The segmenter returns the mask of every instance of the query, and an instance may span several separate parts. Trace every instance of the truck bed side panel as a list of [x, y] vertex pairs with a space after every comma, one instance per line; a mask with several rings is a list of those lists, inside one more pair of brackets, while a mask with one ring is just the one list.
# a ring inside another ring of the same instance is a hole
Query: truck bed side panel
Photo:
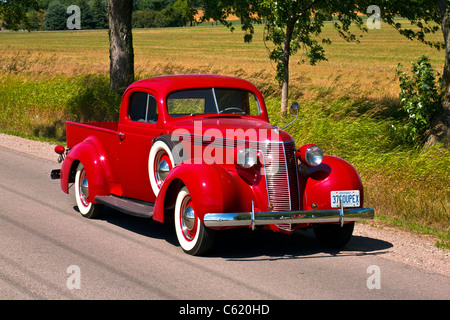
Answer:
[[111, 172], [106, 173], [110, 183], [114, 184], [119, 182], [118, 169], [118, 149], [119, 137], [117, 133], [117, 129], [118, 123], [116, 122], [81, 123], [70, 122], [66, 122], [66, 127], [67, 147], [72, 148], [76, 145], [86, 140], [92, 142], [95, 146], [99, 155], [107, 162]]

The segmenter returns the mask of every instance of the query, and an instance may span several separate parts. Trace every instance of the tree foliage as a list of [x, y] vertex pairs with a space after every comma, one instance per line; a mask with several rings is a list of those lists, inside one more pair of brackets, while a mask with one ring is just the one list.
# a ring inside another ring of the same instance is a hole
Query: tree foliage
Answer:
[[66, 8], [59, 2], [55, 1], [50, 4], [45, 15], [45, 30], [62, 30], [66, 29]]
[[107, 5], [105, 1], [101, 0], [94, 0], [92, 6], [92, 12], [94, 24], [94, 28], [99, 29], [107, 29], [108, 27]]
[[18, 30], [22, 26], [23, 26], [30, 31], [30, 23], [29, 18], [27, 15], [28, 10], [40, 10], [41, 6], [37, 0], [24, 0], [20, 1], [14, 0], [0, 0], [0, 20], [2, 20], [2, 27], [12, 30]]
[[[450, 0], [371, 0], [371, 4], [379, 6], [381, 9], [380, 14], [382, 21], [392, 26], [402, 35], [411, 40], [417, 40], [436, 49], [445, 49], [445, 45], [444, 41], [434, 41], [429, 39], [429, 35], [442, 31], [442, 23], [445, 13], [446, 7], [449, 7]], [[399, 16], [408, 20], [408, 27], [396, 20]]]
[[[168, 5], [164, 8], [160, 10], [150, 9], [141, 9], [133, 12], [133, 27], [140, 28], [167, 27], [183, 27], [195, 21], [195, 15], [197, 14], [197, 10], [193, 8], [191, 0], [178, 0], [172, 5]], [[148, 4], [148, 2], [141, 3], [141, 7], [148, 8], [142, 4]], [[149, 4], [148, 7], [152, 7]]]

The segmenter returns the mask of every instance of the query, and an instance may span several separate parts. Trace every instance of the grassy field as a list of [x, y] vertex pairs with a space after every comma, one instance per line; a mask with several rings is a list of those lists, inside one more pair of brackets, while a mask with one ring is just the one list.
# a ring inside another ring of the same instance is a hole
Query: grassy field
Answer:
[[[382, 24], [381, 29], [365, 33], [360, 44], [348, 43], [339, 38], [330, 25], [326, 26], [323, 37], [332, 39], [332, 45], [326, 47], [328, 61], [312, 66], [297, 63], [301, 57], [301, 53], [291, 60], [291, 101], [296, 100], [301, 104], [300, 120], [288, 129], [299, 145], [303, 143], [319, 143], [327, 153], [341, 157], [352, 163], [360, 173], [366, 190], [366, 205], [375, 207], [378, 219], [439, 237], [438, 246], [448, 247], [450, 236], [450, 151], [438, 147], [422, 150], [400, 143], [392, 129], [392, 125], [401, 122], [404, 116], [398, 105], [399, 85], [394, 73], [398, 63], [402, 63], [405, 70], [409, 69], [411, 61], [424, 54], [430, 58], [435, 70], [442, 71], [444, 53], [405, 39], [393, 29]], [[61, 140], [65, 139], [64, 120], [113, 120], [117, 115], [121, 98], [108, 91], [109, 52], [107, 30], [95, 31], [33, 32], [0, 32], [0, 127], [3, 132], [19, 133], [26, 136]], [[136, 77], [141, 78], [164, 74], [185, 73], [207, 73], [231, 75], [248, 79], [257, 85], [266, 97], [272, 123], [281, 125], [290, 121], [290, 116], [284, 118], [279, 115], [279, 88], [273, 79], [275, 73], [262, 38], [262, 28], [258, 26], [252, 44], [244, 44], [242, 31], [237, 30], [232, 33], [224, 27], [196, 27], [165, 29], [136, 29], [133, 33]]]

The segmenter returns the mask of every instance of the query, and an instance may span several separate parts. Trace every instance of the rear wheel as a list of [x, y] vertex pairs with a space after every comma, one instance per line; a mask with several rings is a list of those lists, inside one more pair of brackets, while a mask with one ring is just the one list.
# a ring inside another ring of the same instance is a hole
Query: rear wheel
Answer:
[[179, 192], [176, 200], [175, 209], [175, 226], [177, 238], [180, 245], [185, 252], [192, 255], [200, 255], [206, 253], [211, 248], [214, 241], [214, 230], [207, 228], [201, 223], [200, 219], [196, 213], [194, 204], [187, 188], [183, 187]]
[[324, 246], [332, 248], [342, 248], [347, 244], [351, 237], [353, 232], [354, 226], [354, 222], [346, 224], [345, 223], [342, 227], [338, 224], [324, 224], [314, 228], [314, 232], [319, 242]]
[[89, 185], [88, 178], [86, 172], [82, 163], [79, 164], [76, 170], [75, 181], [75, 195], [76, 201], [79, 211], [83, 217], [91, 219], [96, 218], [100, 216], [102, 212], [103, 206], [99, 204], [95, 204], [89, 201]]

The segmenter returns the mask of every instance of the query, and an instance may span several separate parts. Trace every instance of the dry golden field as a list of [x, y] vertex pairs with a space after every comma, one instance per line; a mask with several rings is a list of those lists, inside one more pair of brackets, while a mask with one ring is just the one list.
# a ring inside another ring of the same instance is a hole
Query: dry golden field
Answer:
[[[394, 72], [399, 62], [409, 69], [409, 62], [424, 54], [429, 55], [437, 71], [442, 70], [444, 53], [404, 38], [388, 25], [382, 24], [380, 28], [364, 33], [360, 43], [348, 43], [339, 37], [330, 24], [326, 24], [322, 37], [332, 39], [332, 45], [325, 45], [328, 61], [322, 62], [315, 66], [299, 63], [302, 52], [291, 59], [291, 84], [292, 92], [306, 100], [313, 99], [318, 95], [329, 94], [333, 96], [365, 97], [376, 100], [383, 99], [396, 99], [398, 95], [398, 86]], [[137, 76], [141, 77], [171, 73], [215, 73], [240, 76], [252, 80], [270, 92], [278, 89], [273, 79], [274, 67], [268, 58], [267, 50], [263, 41], [263, 28], [257, 25], [253, 42], [249, 44], [243, 43], [243, 32], [238, 29], [232, 33], [223, 26], [209, 27], [151, 29], [134, 29], [133, 36], [135, 55], [135, 68]], [[12, 67], [31, 74], [49, 76], [60, 75], [71, 76], [90, 73], [107, 74], [109, 69], [108, 34], [106, 30], [96, 31], [28, 32], [0, 32], [0, 72], [8, 73]], [[440, 35], [434, 35], [435, 39], [439, 39]]]

